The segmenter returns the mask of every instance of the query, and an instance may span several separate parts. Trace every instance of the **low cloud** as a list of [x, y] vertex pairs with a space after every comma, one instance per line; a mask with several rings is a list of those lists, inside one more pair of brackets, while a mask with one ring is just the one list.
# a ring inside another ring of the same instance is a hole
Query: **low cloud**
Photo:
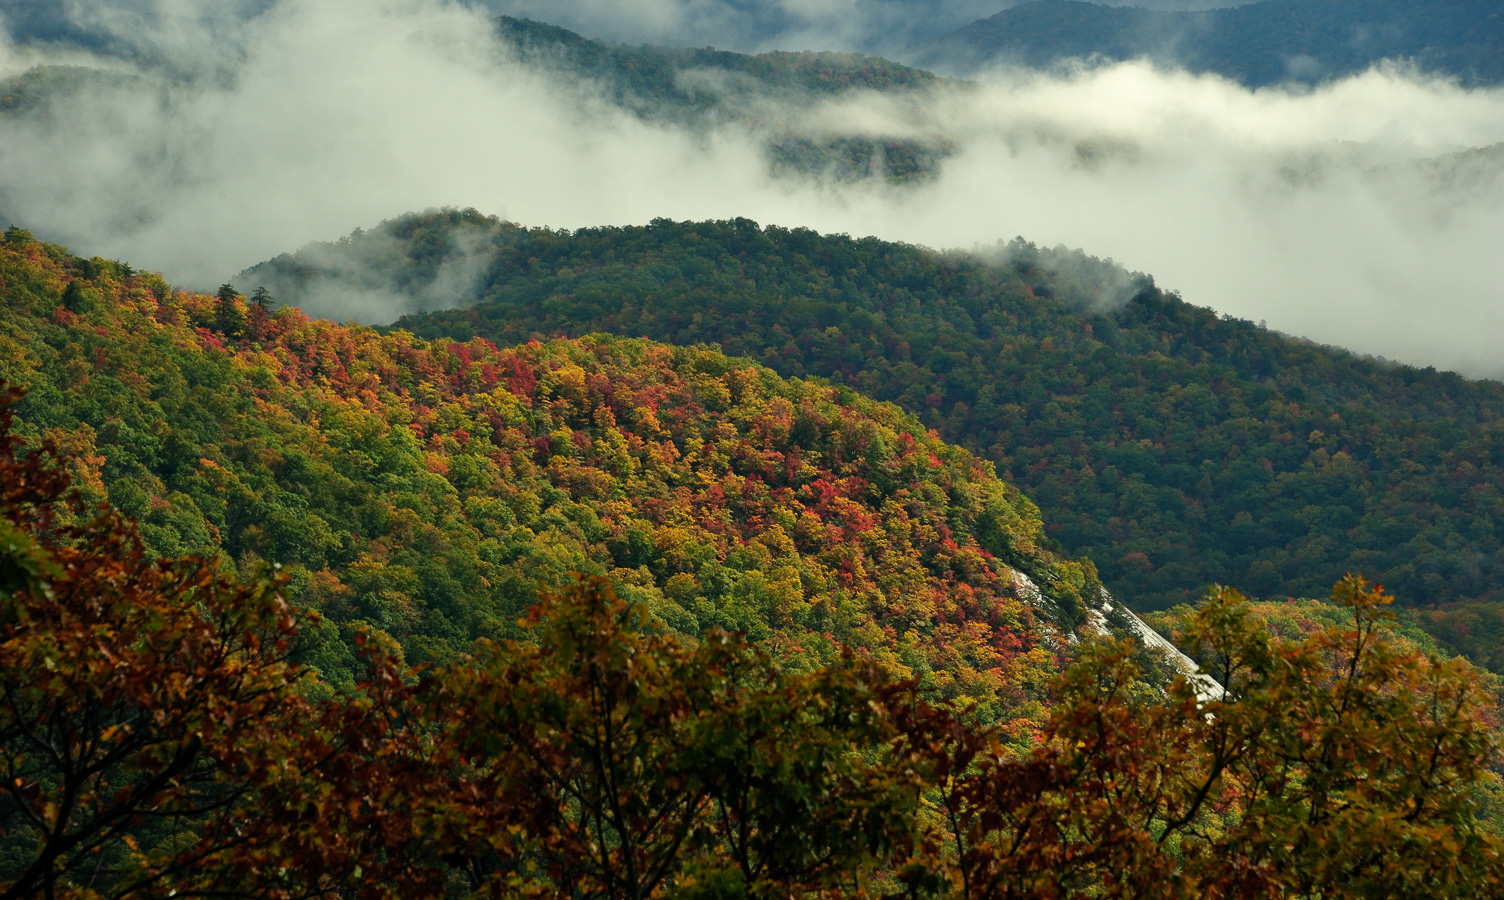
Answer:
[[[1490, 376], [1504, 375], [1494, 344], [1504, 308], [1504, 152], [1489, 147], [1504, 142], [1504, 91], [1463, 89], [1398, 69], [1380, 69], [1310, 91], [1247, 90], [1225, 81], [1127, 64], [1050, 77], [997, 71], [975, 87], [915, 99], [852, 94], [820, 107], [786, 110], [783, 119], [809, 134], [901, 136], [947, 141], [956, 150], [935, 178], [913, 184], [839, 183], [774, 176], [762, 151], [766, 137], [737, 124], [699, 131], [651, 123], [614, 107], [580, 83], [564, 84], [508, 60], [481, 11], [437, 0], [286, 0], [256, 15], [181, 29], [214, 64], [198, 79], [155, 82], [156, 72], [85, 85], [47, 109], [12, 115], [0, 128], [0, 216], [84, 252], [121, 258], [190, 285], [210, 288], [252, 263], [416, 209], [468, 205], [528, 225], [573, 227], [736, 216], [944, 247], [988, 247], [1019, 234], [1044, 247], [1064, 244], [1147, 273], [1188, 300], [1289, 332], [1396, 359]], [[389, 321], [395, 299], [349, 297], [337, 315]], [[0, 48], [0, 67], [13, 76], [38, 60], [37, 51]]]
[[[609, 40], [684, 46], [713, 45], [720, 48], [747, 51], [770, 49], [832, 49], [897, 55], [926, 41], [1030, 0], [763, 0], [749, 3], [736, 0], [473, 0], [479, 6], [493, 12], [550, 22]], [[1191, 11], [1241, 5], [1252, 0], [1093, 0], [1109, 6], [1136, 6], [1169, 11]]]

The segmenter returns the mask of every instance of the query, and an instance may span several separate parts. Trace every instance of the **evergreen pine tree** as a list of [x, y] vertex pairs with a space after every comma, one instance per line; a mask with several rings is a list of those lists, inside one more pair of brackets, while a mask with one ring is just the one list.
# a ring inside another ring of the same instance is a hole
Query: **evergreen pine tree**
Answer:
[[258, 286], [253, 292], [250, 298], [247, 311], [247, 332], [251, 340], [258, 341], [265, 340], [268, 336], [272, 309], [275, 301], [271, 294], [263, 286]]
[[232, 285], [225, 283], [218, 289], [217, 296], [216, 329], [228, 338], [239, 338], [245, 336], [246, 326], [246, 315], [241, 304], [241, 296]]

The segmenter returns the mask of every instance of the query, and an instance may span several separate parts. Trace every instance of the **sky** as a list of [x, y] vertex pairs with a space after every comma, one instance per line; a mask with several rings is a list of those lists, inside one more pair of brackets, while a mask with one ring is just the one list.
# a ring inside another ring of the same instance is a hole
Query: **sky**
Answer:
[[[441, 0], [283, 0], [249, 19], [185, 0], [138, 0], [136, 4], [66, 0], [69, 15], [135, 43], [191, 79], [165, 91], [129, 79], [80, 93], [44, 117], [11, 118], [0, 125], [0, 217], [86, 254], [123, 259], [191, 287], [211, 288], [255, 262], [407, 212], [442, 206], [471, 207], [527, 225], [566, 227], [744, 216], [760, 222], [908, 241], [938, 248], [987, 247], [1017, 235], [1047, 246], [1065, 244], [1144, 272], [1192, 302], [1294, 334], [1394, 359], [1490, 377], [1504, 376], [1497, 338], [1504, 319], [1504, 153], [1426, 161], [1504, 141], [1504, 91], [1465, 89], [1385, 67], [1317, 89], [1249, 91], [1229, 82], [1132, 63], [1053, 76], [994, 71], [974, 90], [908, 100], [862, 95], [784, 113], [807, 132], [944, 138], [958, 149], [934, 180], [913, 187], [792, 181], [770, 175], [756, 135], [734, 125], [704, 133], [648, 124], [608, 105], [582, 84], [559, 84], [506, 58], [481, 12]], [[39, 61], [88, 62], [78, 52], [0, 44], [0, 74], [17, 74]], [[853, 0], [796, 0], [807, 22], [835, 21]], [[664, 34], [682, 26], [697, 0], [662, 0]], [[353, 298], [341, 315], [384, 322], [395, 310]], [[621, 5], [594, 0], [602, 23]]]

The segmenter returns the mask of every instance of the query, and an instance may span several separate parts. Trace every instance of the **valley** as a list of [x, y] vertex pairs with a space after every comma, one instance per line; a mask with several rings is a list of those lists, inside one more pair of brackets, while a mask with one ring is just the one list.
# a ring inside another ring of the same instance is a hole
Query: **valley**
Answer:
[[1496, 351], [1504, 260], [1504, 21], [1491, 2], [932, 0], [661, 0], [540, 6], [531, 0], [17, 2], [0, 20], [0, 432], [0, 900], [618, 898], [1476, 898], [1504, 887], [1504, 367]]

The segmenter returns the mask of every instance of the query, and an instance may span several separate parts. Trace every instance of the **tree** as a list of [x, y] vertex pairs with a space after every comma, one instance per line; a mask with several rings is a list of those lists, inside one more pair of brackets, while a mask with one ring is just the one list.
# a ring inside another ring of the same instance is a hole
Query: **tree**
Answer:
[[967, 898], [1120, 897], [1451, 897], [1496, 895], [1504, 878], [1500, 841], [1478, 822], [1473, 798], [1495, 757], [1489, 698], [1468, 665], [1398, 649], [1385, 638], [1388, 597], [1356, 576], [1338, 583], [1332, 597], [1352, 612], [1351, 628], [1331, 628], [1299, 642], [1270, 639], [1236, 591], [1217, 588], [1189, 622], [1183, 639], [1227, 689], [1221, 699], [1201, 700], [1183, 677], [1161, 698], [1138, 682], [1130, 646], [1094, 645], [1068, 673], [1044, 744], [1023, 758], [1009, 758], [985, 732], [974, 730], [950, 710], [919, 706], [904, 720], [913, 752], [932, 770], [941, 824], [931, 829], [921, 861], [905, 873], [911, 884], [948, 885]]
[[263, 313], [270, 313], [274, 305], [275, 301], [269, 291], [263, 286], [259, 286], [253, 290], [250, 300], [250, 304], [255, 307], [260, 309]]
[[447, 875], [423, 812], [434, 788], [448, 783], [460, 796], [454, 755], [435, 751], [424, 730], [439, 719], [415, 722], [410, 674], [379, 641], [366, 647], [369, 675], [355, 695], [310, 699], [311, 672], [291, 662], [298, 623], [273, 576], [237, 581], [200, 556], [163, 561], [146, 556], [133, 524], [108, 508], [86, 510], [51, 444], [24, 449], [11, 433], [12, 409], [21, 392], [0, 387], [0, 814], [0, 897], [323, 897], [358, 889], [362, 896], [380, 896], [443, 897]]
[[242, 305], [242, 297], [231, 284], [222, 284], [216, 295], [216, 313], [215, 326], [218, 331], [229, 338], [239, 338], [244, 336], [247, 322], [245, 310]]
[[287, 661], [295, 623], [273, 580], [262, 578], [243, 585], [223, 576], [209, 559], [160, 561], [147, 558], [132, 524], [108, 510], [85, 510], [48, 444], [23, 452], [9, 429], [17, 391], [0, 392], [0, 672], [0, 792], [0, 898], [52, 895], [70, 884], [95, 884], [107, 897], [156, 892], [165, 883], [237, 841], [235, 819], [241, 789], [223, 778], [223, 764], [268, 731], [292, 727], [298, 670]]
[[434, 681], [429, 708], [447, 710], [468, 768], [508, 801], [485, 814], [464, 816], [458, 846], [478, 847], [477, 836], [492, 842], [471, 858], [496, 876], [515, 876], [531, 858], [544, 882], [576, 896], [643, 898], [671, 890], [682, 895], [745, 896], [771, 891], [788, 894], [831, 888], [878, 862], [908, 834], [918, 786], [887, 762], [885, 751], [893, 732], [886, 709], [914, 686], [893, 683], [874, 666], [853, 657], [803, 676], [784, 672], [768, 656], [729, 634], [712, 632], [696, 645], [656, 631], [644, 608], [625, 605], [602, 579], [582, 579], [566, 591], [548, 597], [529, 615], [539, 641], [497, 647], [488, 664]]
[[253, 340], [264, 340], [268, 335], [268, 328], [272, 311], [275, 301], [266, 287], [258, 286], [253, 292], [248, 304], [246, 329], [249, 337]]
[[74, 313], [87, 313], [97, 306], [97, 294], [85, 286], [86, 283], [80, 280], [70, 280], [64, 290], [61, 300], [62, 307]]

